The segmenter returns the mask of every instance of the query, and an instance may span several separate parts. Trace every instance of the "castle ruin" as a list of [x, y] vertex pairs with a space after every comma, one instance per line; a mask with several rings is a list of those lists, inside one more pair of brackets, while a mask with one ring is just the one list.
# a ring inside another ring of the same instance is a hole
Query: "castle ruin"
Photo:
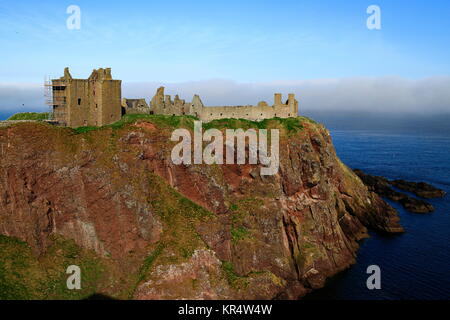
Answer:
[[239, 119], [244, 119], [256, 121], [278, 117], [279, 118], [298, 117], [298, 102], [295, 98], [295, 94], [289, 94], [288, 99], [284, 104], [282, 101], [282, 94], [276, 93], [274, 97], [274, 104], [270, 106], [264, 101], [260, 102], [255, 106], [251, 105], [241, 106], [205, 106], [198, 95], [194, 95], [193, 100], [190, 102], [180, 99], [177, 94], [173, 101], [170, 95], [164, 95], [164, 87], [160, 87], [151, 101], [151, 111], [155, 114], [173, 115], [174, 116], [189, 115], [194, 116], [205, 122], [220, 119], [232, 118]]
[[122, 118], [121, 101], [121, 80], [113, 80], [110, 68], [94, 70], [88, 79], [73, 79], [67, 67], [64, 71], [64, 76], [58, 79], [53, 79], [49, 85], [52, 91], [52, 98], [50, 103], [53, 109], [53, 120], [60, 125], [72, 127], [91, 126], [101, 126], [113, 123], [118, 121]]
[[122, 115], [129, 114], [146, 114], [150, 112], [149, 106], [146, 101], [145, 99], [131, 99], [123, 98], [122, 101]]
[[171, 96], [165, 94], [164, 87], [160, 87], [151, 101], [149, 106], [144, 99], [121, 99], [121, 80], [113, 80], [110, 68], [94, 70], [88, 79], [73, 79], [67, 67], [62, 78], [51, 80], [50, 86], [52, 93], [51, 105], [53, 109], [53, 120], [60, 125], [72, 127], [91, 126], [102, 126], [116, 122], [125, 114], [157, 114], [174, 116], [191, 115], [205, 122], [214, 120], [231, 118], [258, 121], [273, 118], [289, 118], [298, 116], [298, 102], [293, 94], [289, 94], [287, 100], [283, 103], [281, 93], [274, 94], [274, 104], [270, 105], [264, 101], [260, 102], [255, 106], [251, 105], [239, 106], [205, 106], [198, 95], [194, 95], [191, 103], [181, 99], [177, 94], [173, 100]]

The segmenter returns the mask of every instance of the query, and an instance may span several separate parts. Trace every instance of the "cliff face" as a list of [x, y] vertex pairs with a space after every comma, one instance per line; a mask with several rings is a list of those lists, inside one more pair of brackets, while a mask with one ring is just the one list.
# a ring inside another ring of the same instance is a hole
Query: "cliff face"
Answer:
[[[354, 263], [359, 240], [367, 236], [367, 227], [384, 232], [402, 232], [396, 212], [375, 194], [368, 191], [356, 175], [338, 160], [327, 129], [299, 117], [299, 126], [290, 130], [276, 121], [269, 121], [269, 126], [280, 128], [280, 169], [278, 175], [261, 177], [257, 165], [173, 165], [170, 156], [173, 145], [170, 136], [174, 128], [160, 118], [149, 118], [121, 126], [105, 128], [85, 133], [33, 123], [22, 124], [0, 129], [0, 234], [22, 240], [28, 244], [38, 266], [44, 260], [51, 265], [51, 254], [67, 256], [64, 249], [53, 250], [60, 239], [74, 242], [80, 251], [95, 255], [101, 266], [101, 275], [88, 277], [83, 295], [99, 292], [118, 298], [153, 299], [251, 299], [296, 298], [324, 285], [326, 279]], [[44, 272], [44, 276], [65, 283], [65, 269], [52, 267], [52, 275]], [[67, 257], [67, 263], [77, 264], [84, 254]], [[189, 126], [191, 120], [179, 118], [178, 126]]]

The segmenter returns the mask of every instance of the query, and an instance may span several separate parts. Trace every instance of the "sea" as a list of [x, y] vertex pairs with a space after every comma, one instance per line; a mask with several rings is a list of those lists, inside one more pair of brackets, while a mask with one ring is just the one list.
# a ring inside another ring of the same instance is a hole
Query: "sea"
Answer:
[[[400, 235], [384, 235], [373, 232], [370, 233], [370, 238], [362, 241], [355, 265], [329, 280], [325, 288], [315, 291], [307, 296], [305, 300], [450, 300], [450, 136], [427, 134], [331, 130], [333, 140], [338, 156], [349, 168], [359, 168], [369, 174], [383, 176], [389, 179], [401, 179], [418, 182], [424, 181], [448, 192], [444, 198], [427, 200], [436, 208], [435, 212], [428, 214], [416, 214], [407, 212], [397, 203], [384, 199], [398, 210], [402, 225], [407, 232]], [[372, 265], [379, 266], [381, 288], [369, 290], [366, 283], [369, 276], [367, 268]]]

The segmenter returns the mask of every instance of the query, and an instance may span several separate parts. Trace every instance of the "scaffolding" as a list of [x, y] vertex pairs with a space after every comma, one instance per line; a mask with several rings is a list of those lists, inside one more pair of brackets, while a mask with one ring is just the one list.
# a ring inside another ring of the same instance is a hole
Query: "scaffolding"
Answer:
[[58, 119], [65, 118], [66, 115], [65, 108], [59, 108], [62, 107], [66, 107], [67, 103], [66, 96], [60, 96], [53, 94], [57, 91], [66, 90], [66, 85], [62, 81], [58, 83], [54, 83], [50, 77], [45, 77], [44, 82], [44, 91], [45, 103], [48, 107], [48, 120], [52, 121]]

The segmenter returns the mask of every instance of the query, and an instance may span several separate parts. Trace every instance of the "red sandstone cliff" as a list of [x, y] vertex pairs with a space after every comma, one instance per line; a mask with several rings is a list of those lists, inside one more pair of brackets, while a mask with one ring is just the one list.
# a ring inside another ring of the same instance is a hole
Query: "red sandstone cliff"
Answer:
[[280, 144], [280, 171], [276, 176], [260, 177], [257, 165], [174, 166], [169, 158], [173, 144], [169, 139], [173, 128], [158, 121], [144, 120], [117, 128], [105, 128], [78, 135], [72, 130], [31, 123], [0, 129], [0, 234], [21, 239], [30, 245], [37, 259], [46, 254], [54, 235], [73, 240], [82, 248], [93, 250], [105, 267], [104, 273], [115, 278], [92, 284], [95, 291], [121, 298], [150, 299], [251, 299], [296, 298], [324, 285], [326, 279], [354, 263], [359, 240], [367, 236], [367, 227], [384, 232], [402, 232], [396, 212], [375, 194], [368, 191], [356, 175], [340, 162], [336, 155], [329, 133], [321, 126], [302, 119], [302, 129], [293, 132], [283, 129]]

